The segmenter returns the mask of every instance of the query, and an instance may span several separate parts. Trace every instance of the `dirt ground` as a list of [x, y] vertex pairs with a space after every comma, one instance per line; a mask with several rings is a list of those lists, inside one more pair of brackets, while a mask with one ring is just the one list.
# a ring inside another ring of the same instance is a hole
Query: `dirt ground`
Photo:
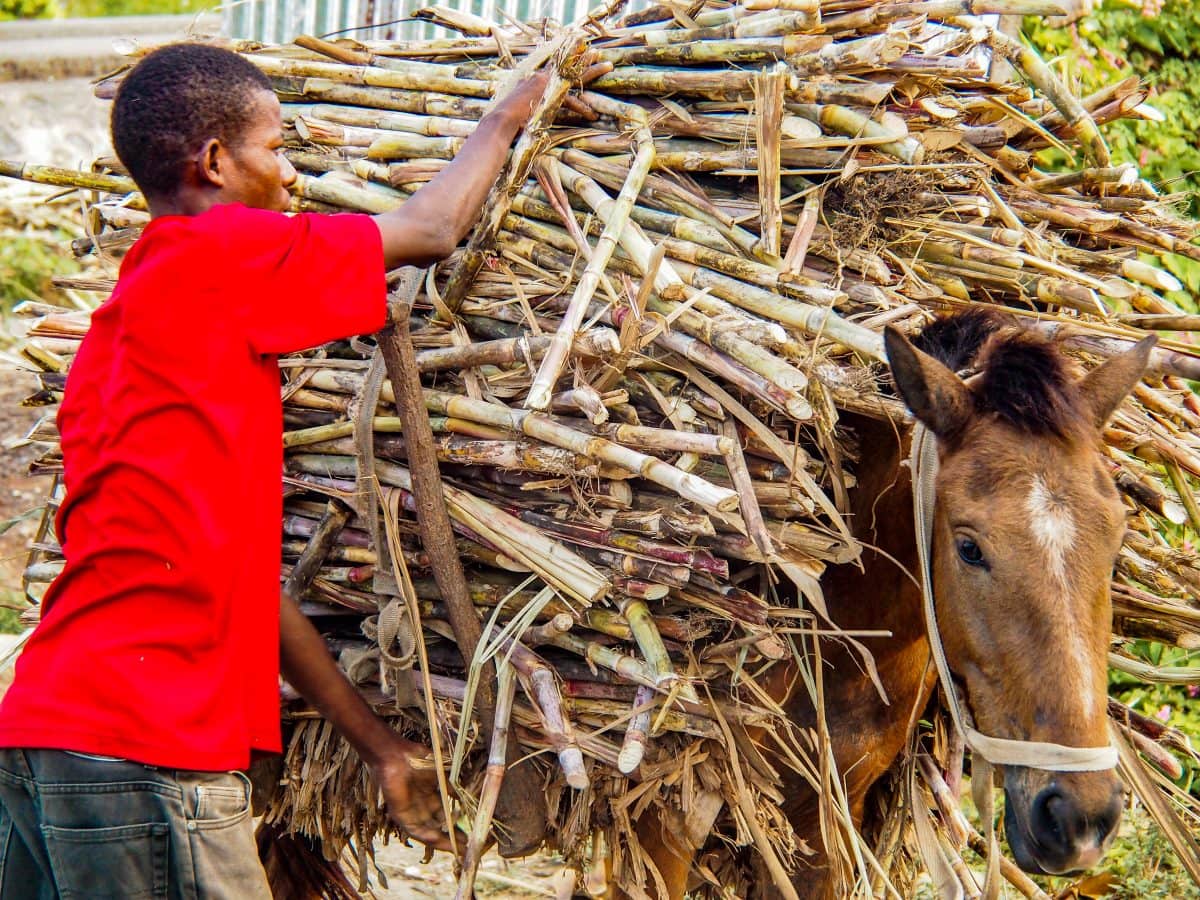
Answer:
[[[456, 882], [453, 870], [453, 860], [449, 854], [438, 853], [430, 863], [422, 864], [422, 854], [415, 849], [391, 845], [377, 848], [377, 860], [389, 882], [389, 889], [373, 888], [379, 900], [423, 900], [454, 897]], [[555, 892], [565, 881], [573, 883], [573, 876], [564, 872], [561, 863], [550, 857], [532, 857], [526, 860], [506, 861], [490, 855], [483, 860], [476, 883], [476, 898], [494, 900], [519, 900], [527, 898], [564, 896]]]

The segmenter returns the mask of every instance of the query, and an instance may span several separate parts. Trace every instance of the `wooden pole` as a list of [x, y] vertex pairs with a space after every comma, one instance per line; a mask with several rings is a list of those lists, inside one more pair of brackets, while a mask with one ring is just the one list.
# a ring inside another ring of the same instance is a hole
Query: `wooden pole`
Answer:
[[[442, 492], [442, 480], [437, 460], [432, 431], [425, 408], [417, 361], [409, 330], [411, 304], [423, 279], [419, 271], [410, 269], [397, 292], [400, 302], [393, 305], [392, 322], [377, 335], [405, 437], [419, 533], [463, 659], [470, 668], [483, 631], [471, 599]], [[519, 749], [515, 741], [509, 744], [508, 769], [497, 803], [496, 818], [499, 822], [499, 849], [503, 856], [524, 856], [544, 840], [547, 819], [544, 794], [529, 762], [517, 764]], [[476, 698], [481, 726], [491, 729], [495, 716], [497, 675], [489, 661], [489, 671], [479, 677]]]

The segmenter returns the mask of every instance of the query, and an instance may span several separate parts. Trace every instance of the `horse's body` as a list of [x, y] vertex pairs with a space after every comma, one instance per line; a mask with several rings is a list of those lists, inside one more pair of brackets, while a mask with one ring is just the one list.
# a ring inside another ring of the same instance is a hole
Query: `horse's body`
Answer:
[[[1149, 344], [1107, 363], [1077, 382], [1054, 347], [1013, 334], [994, 336], [999, 321], [982, 315], [946, 320], [926, 333], [924, 344], [951, 367], [915, 349], [897, 333], [889, 335], [889, 355], [898, 389], [913, 412], [938, 438], [940, 463], [933, 537], [933, 577], [940, 631], [951, 669], [980, 732], [997, 737], [1089, 748], [1108, 744], [1104, 697], [1112, 567], [1124, 530], [1124, 511], [1100, 454], [1099, 429], [1142, 374]], [[860, 652], [835, 639], [822, 642], [824, 704], [829, 737], [855, 826], [861, 826], [868, 792], [900, 754], [937, 681], [922, 609], [911, 480], [906, 460], [912, 431], [901, 424], [850, 416], [843, 423], [857, 434], [861, 451], [851, 513], [856, 536], [866, 547], [861, 565], [831, 568], [822, 583], [831, 618], [845, 631], [888, 631], [889, 637], [864, 637], [890, 702], [885, 703], [863, 670]], [[1099, 860], [1119, 817], [1124, 792], [1113, 771], [1054, 773], [1012, 765], [1004, 768], [1008, 839], [1019, 864], [1028, 871], [1060, 873], [1089, 867]], [[785, 811], [799, 838], [816, 852], [793, 879], [799, 897], [833, 898], [846, 892], [825, 857], [817, 794], [797, 776], [784, 786]], [[671, 900], [684, 896], [691, 864], [690, 851], [655, 818], [639, 824], [639, 837], [662, 875]], [[799, 727], [814, 727], [816, 714], [791, 665], [776, 665], [768, 687]], [[969, 387], [953, 372], [972, 360], [983, 369]], [[765, 871], [755, 880], [762, 897], [778, 896]]]

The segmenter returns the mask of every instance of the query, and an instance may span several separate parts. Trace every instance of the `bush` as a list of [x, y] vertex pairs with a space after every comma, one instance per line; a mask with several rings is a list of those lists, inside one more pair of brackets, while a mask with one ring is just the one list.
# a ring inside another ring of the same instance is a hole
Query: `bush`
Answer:
[[55, 303], [60, 294], [50, 281], [54, 275], [77, 273], [82, 267], [63, 247], [71, 238], [64, 233], [51, 238], [41, 234], [0, 236], [0, 313], [7, 313], [15, 304], [28, 300], [48, 300]]
[[1052, 58], [1085, 95], [1131, 74], [1142, 78], [1154, 91], [1149, 103], [1163, 114], [1165, 121], [1123, 120], [1107, 126], [1104, 132], [1117, 162], [1134, 162], [1141, 168], [1143, 176], [1166, 192], [1187, 192], [1190, 214], [1200, 213], [1197, 198], [1200, 187], [1200, 149], [1195, 140], [1200, 128], [1200, 5], [1191, 0], [1167, 0], [1157, 12], [1151, 0], [1144, 5], [1123, 0], [1100, 0], [1094, 15], [1067, 29], [1048, 28], [1043, 19], [1029, 18], [1025, 23], [1027, 36], [1048, 60]]
[[215, 3], [199, 0], [0, 0], [0, 20], [51, 18], [55, 17], [82, 18], [136, 15], [177, 14], [194, 12], [213, 7]]
[[0, 0], [0, 21], [19, 19], [45, 18], [54, 16], [57, 10], [53, 0]]
[[[1127, 0], [1098, 0], [1095, 14], [1066, 29], [1049, 28], [1044, 19], [1026, 18], [1025, 32], [1030, 41], [1083, 95], [1134, 74], [1153, 89], [1148, 104], [1163, 114], [1163, 122], [1126, 118], [1103, 128], [1115, 163], [1131, 162], [1139, 166], [1143, 176], [1165, 194], [1179, 196], [1179, 209], [1192, 217], [1200, 216], [1200, 148], [1195, 137], [1200, 131], [1200, 3], [1190, 0], [1145, 0], [1144, 4]], [[1185, 285], [1186, 290], [1168, 295], [1167, 300], [1195, 312], [1200, 291], [1200, 263], [1167, 253], [1161, 263]], [[1055, 149], [1039, 154], [1039, 164], [1051, 169], [1075, 165]]]
[[1165, 835], [1141, 809], [1130, 810], [1123, 821], [1118, 838], [1106, 856], [1104, 876], [1111, 878], [1108, 893], [1102, 894], [1109, 900], [1143, 900], [1147, 898], [1170, 898], [1174, 900], [1200, 900], [1200, 890], [1180, 864]]
[[5, 592], [0, 592], [0, 634], [19, 634], [23, 632], [26, 626], [21, 622], [20, 616], [23, 606], [19, 607], [12, 604], [22, 603], [20, 596], [14, 593], [10, 598]]
[[214, 3], [197, 0], [60, 0], [65, 17], [95, 17], [141, 15], [174, 14], [194, 12], [214, 7]]
[[[1200, 735], [1200, 705], [1196, 701], [1200, 694], [1200, 685], [1159, 684], [1147, 683], [1137, 678], [1112, 670], [1109, 679], [1109, 694], [1144, 715], [1158, 719], [1190, 736]], [[1132, 655], [1154, 666], [1187, 668], [1197, 666], [1196, 652], [1140, 640], [1127, 643], [1123, 649]], [[1200, 770], [1194, 762], [1179, 754], [1175, 754], [1183, 764], [1183, 772], [1176, 784], [1200, 799]]]

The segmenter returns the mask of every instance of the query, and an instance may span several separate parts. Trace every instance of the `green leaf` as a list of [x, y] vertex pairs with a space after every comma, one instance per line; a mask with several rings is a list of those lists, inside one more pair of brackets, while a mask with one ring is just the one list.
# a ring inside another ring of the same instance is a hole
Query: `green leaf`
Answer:
[[1200, 262], [1191, 259], [1177, 254], [1167, 253], [1162, 257], [1165, 268], [1174, 275], [1193, 293], [1200, 293]]

